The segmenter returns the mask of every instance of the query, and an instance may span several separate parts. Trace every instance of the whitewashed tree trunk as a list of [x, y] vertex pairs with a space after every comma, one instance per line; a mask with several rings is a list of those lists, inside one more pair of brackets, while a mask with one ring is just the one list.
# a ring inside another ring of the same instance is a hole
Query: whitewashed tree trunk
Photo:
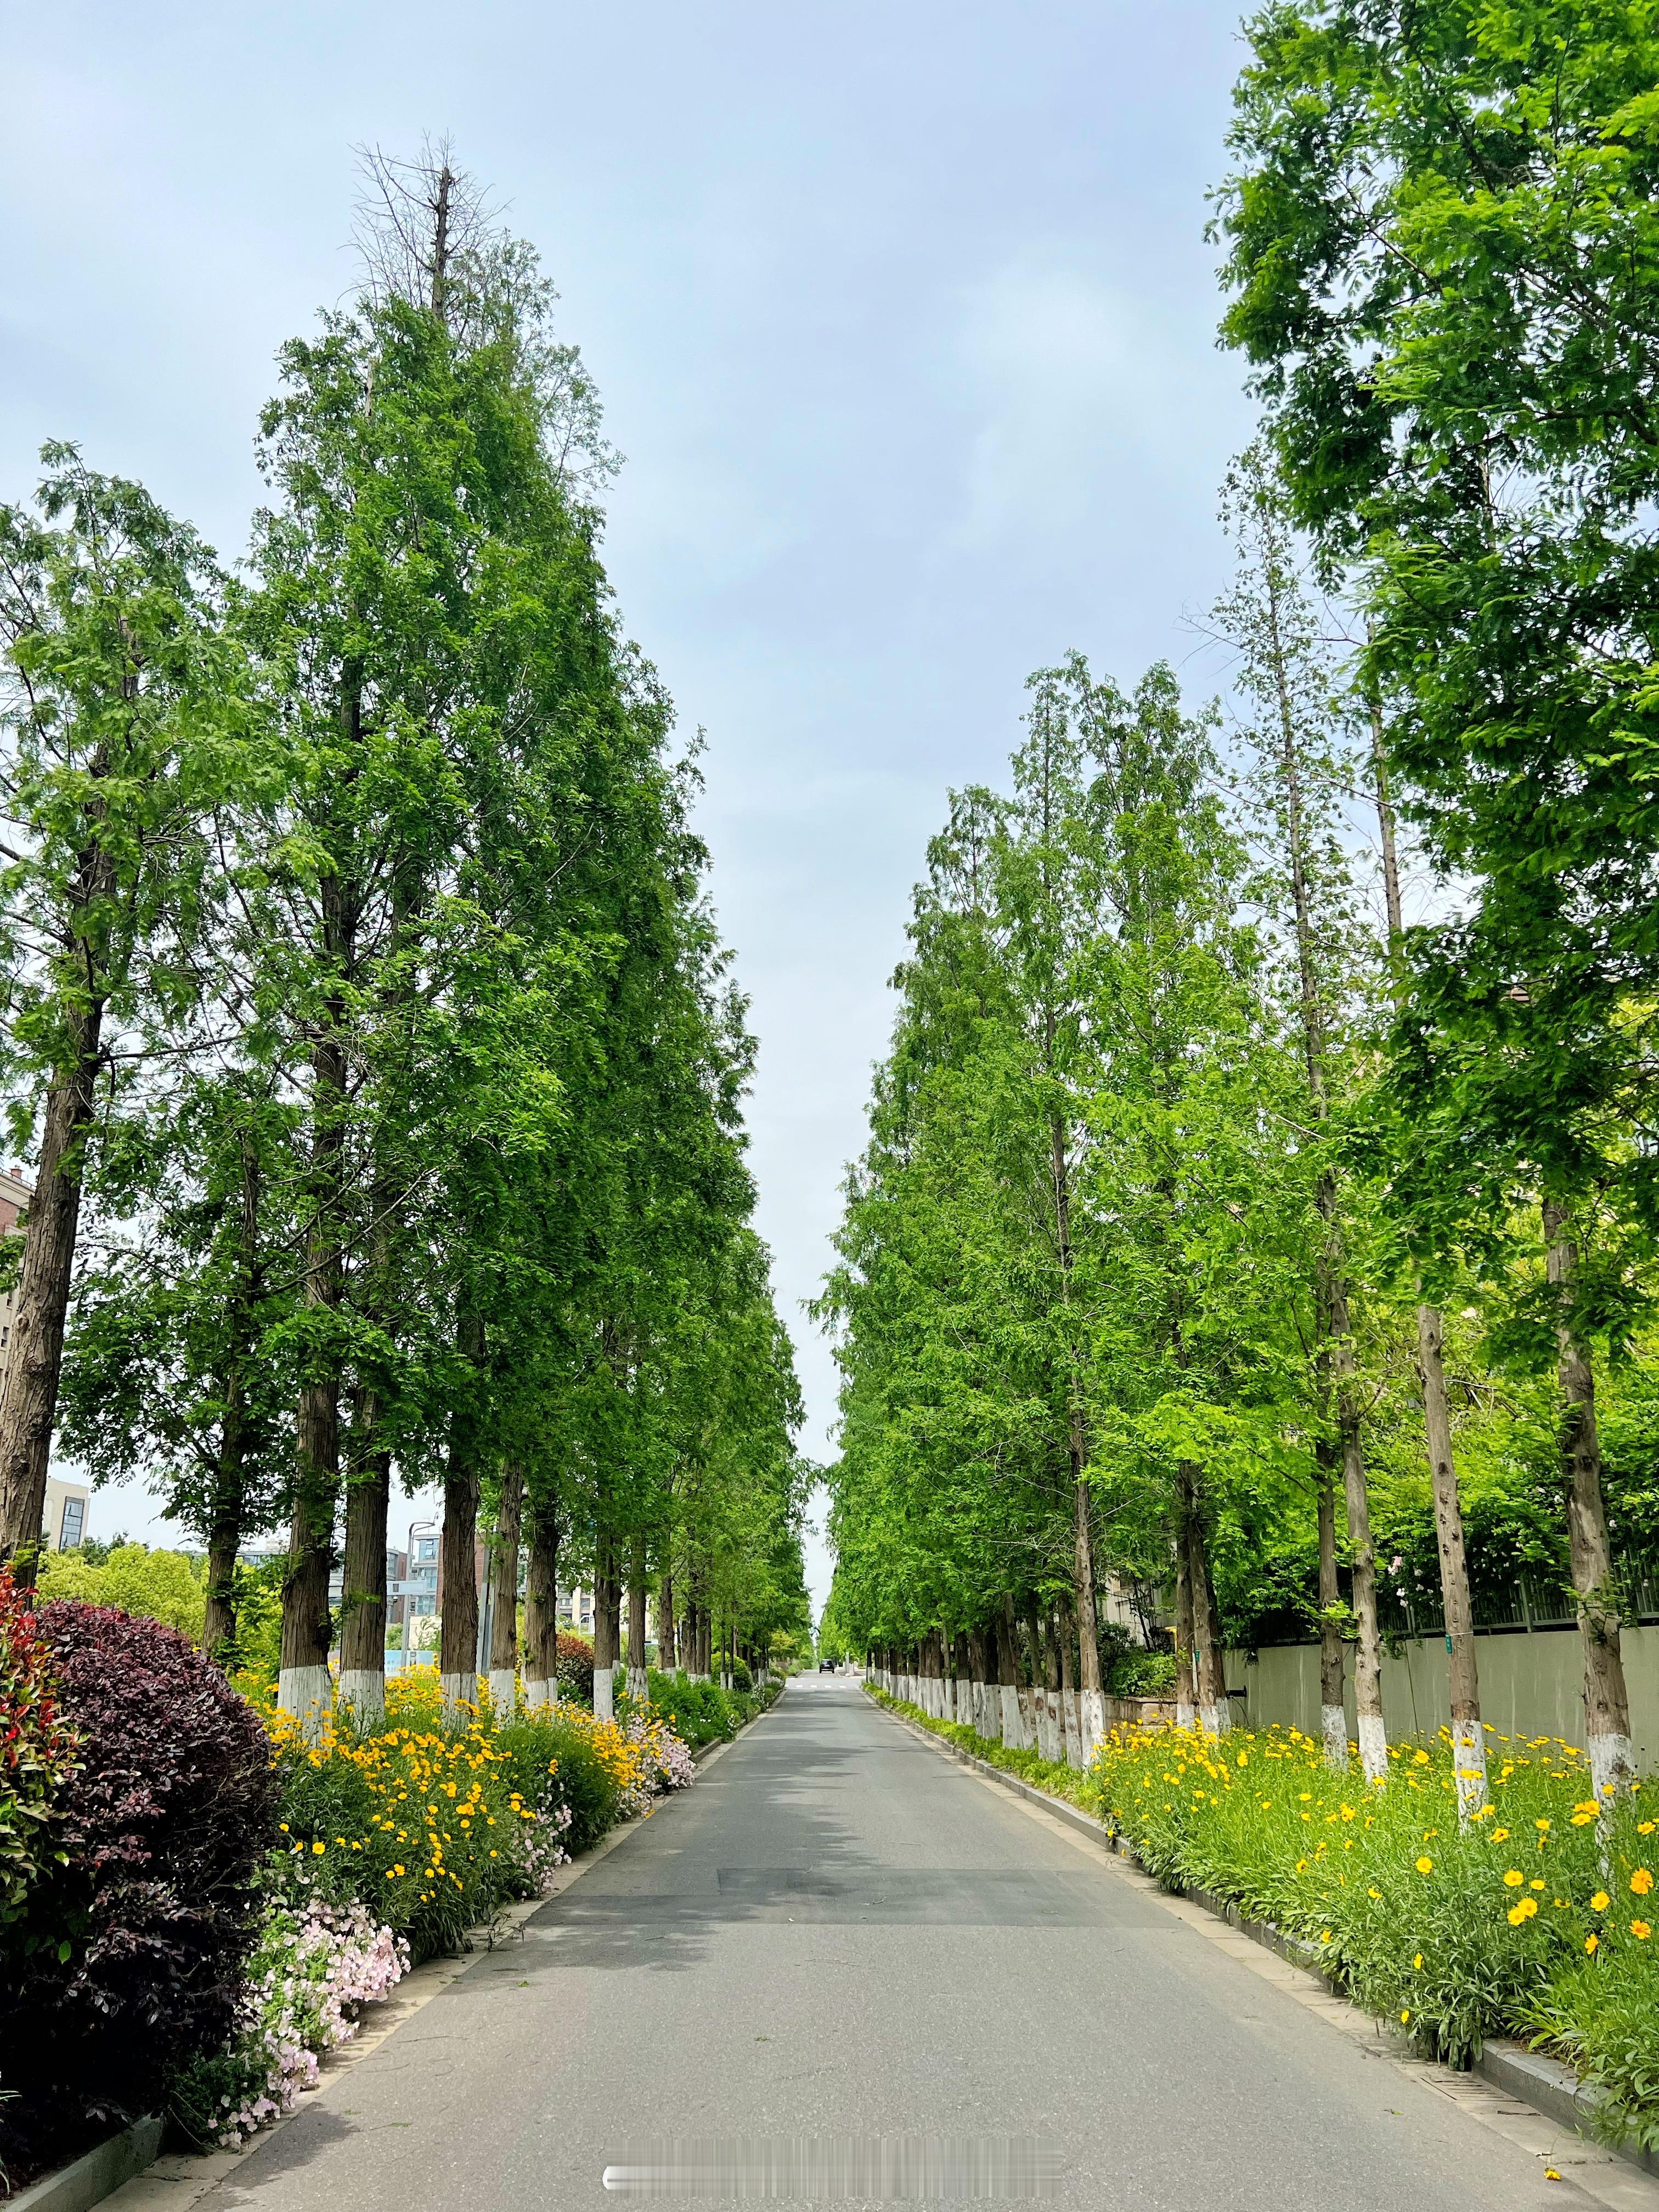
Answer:
[[613, 1670], [607, 1667], [602, 1667], [595, 1671], [593, 1685], [593, 1709], [596, 1718], [608, 1721], [614, 1718], [615, 1710], [614, 1689], [615, 1680]]
[[326, 1663], [281, 1668], [278, 1676], [278, 1710], [298, 1718], [302, 1739], [313, 1742], [320, 1738], [331, 1713], [333, 1686]]
[[337, 1703], [359, 1728], [373, 1729], [383, 1724], [386, 1717], [385, 1673], [380, 1669], [342, 1669], [337, 1687]]
[[1065, 1715], [1066, 1764], [1079, 1770], [1086, 1765], [1082, 1737], [1078, 1692], [1073, 1688], [1063, 1692]]
[[1322, 1708], [1322, 1736], [1328, 1765], [1335, 1769], [1345, 1769], [1348, 1763], [1349, 1753], [1345, 1709], [1340, 1705], [1323, 1705]]
[[443, 1717], [447, 1723], [456, 1723], [465, 1717], [465, 1711], [471, 1706], [477, 1694], [477, 1676], [470, 1672], [446, 1674], [441, 1676], [441, 1693]]
[[1090, 1765], [1106, 1736], [1103, 1693], [1098, 1690], [1083, 1689], [1079, 1692], [1079, 1734], [1085, 1767]]
[[490, 1698], [493, 1710], [498, 1719], [512, 1717], [515, 1710], [516, 1698], [516, 1673], [513, 1668], [491, 1668], [489, 1677]]

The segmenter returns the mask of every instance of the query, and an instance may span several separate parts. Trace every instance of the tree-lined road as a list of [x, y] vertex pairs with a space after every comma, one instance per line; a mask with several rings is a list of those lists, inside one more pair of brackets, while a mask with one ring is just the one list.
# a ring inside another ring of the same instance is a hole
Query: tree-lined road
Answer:
[[[269, 2212], [540, 2212], [605, 2203], [604, 2166], [661, 2137], [1034, 2135], [1053, 2141], [1063, 2172], [1054, 2201], [1093, 2212], [1212, 2205], [1230, 2212], [1319, 2212], [1363, 2205], [1428, 2212], [1519, 2212], [1583, 2200], [1571, 2180], [1547, 2181], [1541, 2161], [1324, 2018], [1288, 1985], [1178, 1913], [1089, 1844], [951, 1761], [871, 1705], [853, 1682], [807, 1677], [708, 1771], [527, 1923], [522, 1942], [483, 1956], [377, 2051], [329, 2082], [286, 2128], [254, 2145], [204, 2205]], [[1631, 2204], [1659, 2201], [1659, 2188], [1630, 2171]]]

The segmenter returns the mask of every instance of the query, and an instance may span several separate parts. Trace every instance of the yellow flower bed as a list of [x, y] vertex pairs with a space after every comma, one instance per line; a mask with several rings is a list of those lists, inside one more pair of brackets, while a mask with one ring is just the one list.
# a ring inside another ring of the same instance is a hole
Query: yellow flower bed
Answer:
[[310, 1731], [265, 1703], [264, 1717], [283, 1782], [283, 1831], [292, 1881], [330, 1900], [361, 1896], [419, 1952], [453, 1947], [465, 1929], [486, 1921], [507, 1898], [534, 1894], [563, 1850], [573, 1816], [583, 1824], [574, 1842], [585, 1843], [650, 1794], [647, 1753], [617, 1725], [563, 1704], [549, 1712], [495, 1715], [485, 1694], [446, 1726], [438, 1681], [428, 1669], [388, 1681], [385, 1724], [361, 1729], [349, 1713], [335, 1712]]
[[1317, 1948], [1338, 1978], [1375, 2012], [1407, 2025], [1435, 2050], [1461, 2063], [1492, 2033], [1542, 2034], [1592, 2070], [1608, 2093], [1632, 2110], [1654, 2094], [1606, 2054], [1590, 2026], [1613, 2009], [1659, 2050], [1659, 1948], [1638, 1906], [1652, 1890], [1659, 1836], [1639, 1788], [1601, 1817], [1581, 1752], [1557, 1738], [1510, 1740], [1487, 1731], [1491, 1802], [1473, 1822], [1460, 1826], [1449, 1733], [1429, 1743], [1391, 1746], [1388, 1780], [1370, 1786], [1355, 1760], [1340, 1772], [1327, 1765], [1322, 1744], [1293, 1729], [1232, 1733], [1222, 1738], [1165, 1727], [1114, 1729], [1091, 1770], [1102, 1811], [1132, 1843], [1145, 1863], [1175, 1885], [1213, 1892]]

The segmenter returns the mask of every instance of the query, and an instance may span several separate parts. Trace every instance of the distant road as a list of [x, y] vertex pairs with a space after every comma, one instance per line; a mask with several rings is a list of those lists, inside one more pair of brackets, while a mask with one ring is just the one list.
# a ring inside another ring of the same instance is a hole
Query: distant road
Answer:
[[[1053, 2144], [1063, 2173], [1054, 2202], [1079, 2212], [1521, 2212], [1587, 2202], [1571, 2181], [1547, 2182], [1540, 2161], [1329, 2020], [1244, 1956], [1237, 1938], [1218, 1942], [1096, 1851], [913, 1737], [844, 1678], [799, 1677], [772, 1714], [529, 1923], [523, 1942], [483, 1956], [360, 2065], [332, 2081], [201, 2204], [210, 2212], [562, 2212], [624, 2202], [601, 2187], [603, 2168], [669, 2137], [1037, 2136]], [[1631, 2172], [1629, 2203], [1659, 2203], [1659, 2186]]]

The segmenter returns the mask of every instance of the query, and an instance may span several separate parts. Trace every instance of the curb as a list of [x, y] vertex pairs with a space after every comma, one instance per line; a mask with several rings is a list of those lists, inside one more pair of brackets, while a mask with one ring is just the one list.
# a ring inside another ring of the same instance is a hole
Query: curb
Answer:
[[[1571, 2067], [1511, 2040], [1493, 2039], [1486, 2042], [1471, 2070], [1492, 2086], [1643, 2172], [1659, 2177], [1659, 2155], [1595, 2134], [1596, 2100]], [[923, 1741], [1006, 1790], [1041, 1807], [1148, 1875], [1133, 1850], [1106, 1822], [964, 1750], [888, 1705], [880, 1709]], [[1151, 1875], [1172, 1894], [1200, 1906], [1243, 1936], [1326, 1984], [1336, 1996], [1342, 1996], [1324, 1972], [1318, 1948], [1283, 1933], [1274, 1924], [1245, 1917], [1235, 1903], [1200, 1888], [1170, 1888], [1158, 1875]]]
[[8, 2212], [87, 2212], [154, 2162], [161, 2149], [165, 2124], [160, 2118], [142, 2118], [66, 2165], [46, 2174], [13, 2196], [0, 2199]]

